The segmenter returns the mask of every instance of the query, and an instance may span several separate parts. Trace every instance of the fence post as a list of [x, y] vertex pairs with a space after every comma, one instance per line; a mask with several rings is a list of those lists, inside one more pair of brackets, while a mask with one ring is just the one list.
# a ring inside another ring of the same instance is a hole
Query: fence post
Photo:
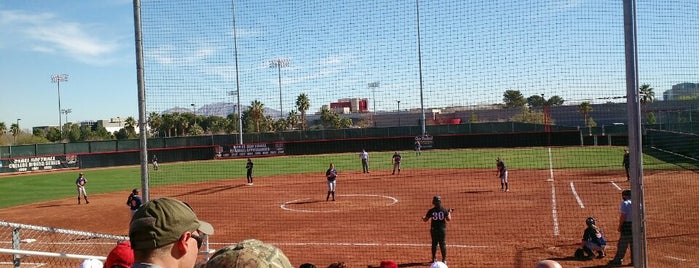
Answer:
[[[20, 250], [20, 228], [13, 228], [12, 235], [12, 248], [15, 250]], [[13, 254], [13, 267], [18, 268], [20, 268], [21, 258], [22, 257], [18, 254]]]

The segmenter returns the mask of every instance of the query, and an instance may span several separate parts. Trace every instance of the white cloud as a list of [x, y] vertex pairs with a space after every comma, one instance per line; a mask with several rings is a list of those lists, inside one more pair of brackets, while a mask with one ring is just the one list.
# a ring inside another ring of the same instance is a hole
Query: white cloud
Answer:
[[34, 14], [22, 11], [12, 10], [8, 11], [0, 11], [0, 35], [6, 44], [2, 47], [9, 49], [29, 49], [37, 52], [65, 56], [87, 64], [101, 65], [108, 64], [114, 60], [114, 55], [120, 47], [117, 41], [105, 37], [106, 33], [94, 25], [84, 24], [77, 22], [66, 21], [50, 13], [44, 13]]

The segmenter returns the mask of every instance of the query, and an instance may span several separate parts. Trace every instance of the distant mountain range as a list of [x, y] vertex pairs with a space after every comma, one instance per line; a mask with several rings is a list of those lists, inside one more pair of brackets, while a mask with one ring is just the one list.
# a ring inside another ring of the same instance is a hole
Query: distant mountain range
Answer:
[[[207, 104], [201, 107], [196, 109], [196, 115], [200, 115], [209, 116], [214, 115], [224, 117], [231, 113], [238, 112], [237, 104], [233, 103], [223, 102], [219, 102], [215, 103]], [[174, 107], [167, 110], [163, 111], [163, 114], [174, 113], [176, 112], [181, 113], [191, 113], [193, 109], [178, 107]], [[279, 110], [277, 110], [265, 107], [264, 110], [264, 116], [270, 116], [273, 118], [278, 118], [280, 114]], [[241, 105], [243, 111], [249, 109], [249, 106]], [[288, 116], [288, 112], [284, 115], [284, 116]]]

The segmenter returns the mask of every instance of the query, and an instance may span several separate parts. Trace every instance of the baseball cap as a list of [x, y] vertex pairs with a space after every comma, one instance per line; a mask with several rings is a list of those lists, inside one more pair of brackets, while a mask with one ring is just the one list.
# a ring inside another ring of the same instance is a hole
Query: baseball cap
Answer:
[[131, 267], [134, 262], [134, 254], [131, 248], [130, 241], [122, 241], [117, 244], [117, 246], [110, 251], [105, 262], [105, 267], [110, 268], [116, 265], [123, 267]]
[[397, 263], [391, 260], [385, 260], [380, 262], [380, 268], [398, 268]]
[[250, 239], [239, 242], [235, 245], [225, 247], [215, 252], [206, 264], [205, 268], [244, 268], [253, 267], [276, 268], [293, 268], [289, 260], [280, 249], [274, 246], [255, 239]]
[[431, 264], [430, 268], [448, 268], [448, 267], [444, 262], [438, 261], [436, 261]]
[[170, 198], [157, 198], [146, 203], [135, 212], [130, 223], [129, 234], [131, 246], [134, 250], [158, 248], [172, 243], [176, 241], [181, 237], [183, 233], [198, 230], [203, 233], [209, 235], [213, 234], [214, 230], [212, 225], [206, 222], [199, 220], [192, 209], [187, 205], [181, 201]]
[[99, 260], [95, 259], [85, 259], [79, 266], [79, 268], [101, 268], [103, 267], [103, 263]]

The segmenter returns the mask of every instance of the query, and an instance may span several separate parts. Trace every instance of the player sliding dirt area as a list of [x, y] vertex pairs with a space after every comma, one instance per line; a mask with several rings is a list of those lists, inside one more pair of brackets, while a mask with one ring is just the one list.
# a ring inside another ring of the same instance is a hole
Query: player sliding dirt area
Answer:
[[[200, 217], [214, 225], [216, 233], [210, 237], [211, 247], [215, 249], [249, 238], [255, 238], [279, 246], [295, 266], [309, 261], [323, 267], [335, 261], [344, 261], [351, 267], [376, 266], [382, 260], [391, 259], [405, 266], [426, 268], [431, 259], [429, 226], [420, 219], [431, 205], [433, 196], [440, 194], [444, 208], [454, 209], [446, 237], [449, 267], [531, 267], [541, 259], [553, 259], [568, 267], [593, 267], [606, 264], [614, 251], [618, 234], [616, 227], [619, 213], [620, 189], [629, 188], [629, 183], [617, 172], [554, 170], [552, 180], [550, 170], [509, 170], [510, 192], [502, 192], [494, 169], [450, 169], [428, 170], [404, 169], [400, 175], [391, 175], [389, 170], [373, 170], [370, 174], [340, 170], [336, 202], [325, 200], [327, 190], [324, 175], [317, 173], [268, 177], [256, 177], [254, 186], [247, 186], [244, 179], [235, 179], [152, 188], [151, 197], [169, 196], [188, 202]], [[699, 260], [695, 253], [699, 244], [697, 203], [691, 190], [699, 188], [699, 174], [689, 171], [645, 172], [645, 191], [649, 263], [653, 267], [699, 267]], [[77, 205], [72, 198], [0, 209], [0, 219], [20, 223], [122, 235], [128, 234], [129, 212], [125, 206], [123, 192], [91, 195], [90, 205]], [[573, 260], [572, 255], [579, 244], [586, 217], [594, 216], [609, 240], [608, 258], [585, 261]]]

